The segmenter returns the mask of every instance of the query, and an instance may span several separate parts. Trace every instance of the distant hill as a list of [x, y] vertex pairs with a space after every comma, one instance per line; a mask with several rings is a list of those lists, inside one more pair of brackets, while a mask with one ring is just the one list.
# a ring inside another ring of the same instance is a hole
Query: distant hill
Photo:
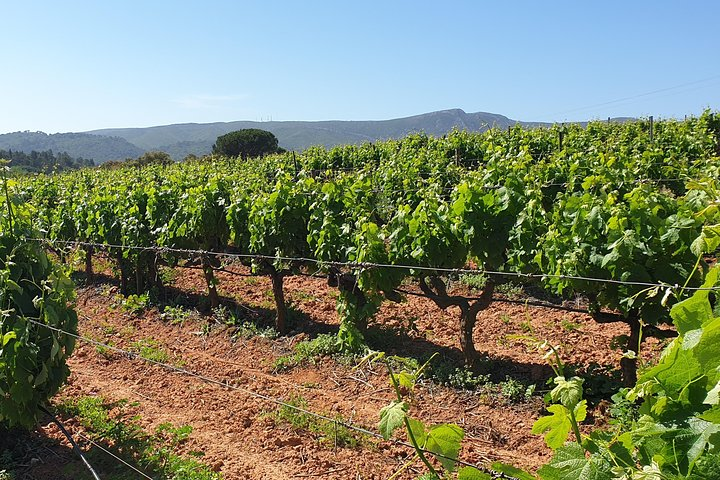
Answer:
[[536, 126], [540, 123], [519, 122], [501, 115], [483, 112], [467, 113], [459, 109], [452, 109], [397, 119], [377, 121], [280, 121], [262, 122], [242, 121], [204, 124], [180, 124], [143, 128], [122, 128], [97, 130], [86, 132], [97, 135], [120, 137], [143, 149], [165, 151], [176, 159], [180, 159], [190, 153], [198, 155], [209, 153], [217, 137], [231, 131], [248, 128], [258, 128], [272, 132], [278, 138], [280, 147], [290, 150], [302, 150], [315, 145], [330, 147], [343, 144], [355, 144], [402, 137], [414, 132], [424, 132], [430, 135], [440, 136], [456, 128], [472, 131], [483, 131], [491, 127], [505, 128], [518, 123], [528, 126]]
[[44, 152], [51, 150], [56, 153], [65, 153], [71, 157], [89, 159], [99, 163], [110, 160], [123, 160], [127, 158], [136, 158], [146, 150], [132, 144], [123, 138], [115, 137], [105, 137], [83, 133], [68, 133], [48, 134], [41, 132], [14, 132], [0, 135], [0, 149], [18, 151], [29, 153], [33, 151]]
[[374, 121], [292, 121], [261, 122], [242, 121], [200, 124], [192, 123], [140, 128], [118, 128], [97, 130], [81, 133], [66, 133], [50, 135], [40, 132], [19, 132], [0, 135], [0, 148], [6, 150], [67, 152], [70, 156], [92, 159], [99, 163], [109, 160], [120, 160], [137, 157], [150, 150], [160, 150], [168, 153], [177, 161], [192, 153], [199, 156], [210, 153], [217, 137], [232, 131], [247, 128], [258, 128], [270, 131], [278, 138], [280, 147], [290, 150], [302, 150], [315, 145], [330, 147], [343, 144], [357, 144], [402, 137], [415, 132], [421, 132], [440, 137], [455, 128], [471, 131], [483, 131], [493, 127], [503, 129], [518, 123], [528, 128], [551, 124], [546, 123], [517, 121], [498, 114], [483, 112], [467, 113], [460, 109], [451, 109], [397, 119]]

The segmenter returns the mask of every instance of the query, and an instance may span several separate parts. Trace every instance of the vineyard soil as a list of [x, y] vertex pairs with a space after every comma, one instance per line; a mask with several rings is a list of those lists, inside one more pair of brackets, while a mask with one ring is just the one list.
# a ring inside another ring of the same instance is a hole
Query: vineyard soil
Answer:
[[[236, 390], [227, 389], [80, 342], [69, 363], [72, 374], [67, 385], [54, 400], [57, 404], [86, 396], [135, 402], [131, 411], [149, 432], [164, 422], [194, 427], [188, 442], [180, 447], [181, 452], [203, 451], [202, 460], [229, 479], [323, 478], [328, 479], [385, 479], [411, 458], [409, 448], [372, 438], [361, 439], [358, 446], [348, 447], [277, 420], [277, 405]], [[79, 289], [80, 334], [130, 351], [139, 342], [155, 340], [157, 349], [167, 353], [168, 362], [247, 390], [285, 400], [301, 397], [307, 402], [307, 408], [376, 431], [380, 409], [394, 397], [384, 365], [378, 362], [357, 368], [329, 359], [279, 372], [273, 366], [278, 357], [291, 353], [294, 345], [321, 332], [337, 332], [336, 293], [322, 278], [287, 277], [284, 288], [290, 307], [290, 335], [273, 339], [257, 336], [231, 338], [232, 328], [214, 322], [208, 314], [191, 315], [181, 321], [171, 321], [155, 306], [134, 315], [118, 305], [117, 287], [99, 280]], [[497, 460], [534, 470], [552, 456], [541, 437], [529, 433], [533, 423], [544, 411], [542, 393], [547, 390], [545, 383], [552, 373], [528, 339], [547, 340], [560, 347], [562, 359], [581, 374], [588, 373], [587, 387], [601, 398], [605, 389], [615, 388], [621, 351], [612, 347], [615, 337], [628, 333], [624, 324], [597, 324], [584, 314], [524, 305], [522, 295], [516, 303], [495, 302], [479, 316], [474, 341], [483, 358], [481, 369], [496, 386], [511, 379], [523, 385], [537, 384], [537, 391], [528, 398], [503, 396], [500, 388], [465, 392], [426, 381], [420, 384], [410, 411], [426, 423], [457, 422], [466, 432], [460, 459], [483, 466]], [[453, 367], [461, 366], [457, 310], [442, 311], [426, 299], [409, 295], [403, 304], [385, 302], [370, 327], [371, 346], [395, 355], [423, 359], [436, 352]], [[271, 324], [273, 303], [269, 278], [217, 273], [220, 297], [237, 302], [239, 315]], [[177, 269], [166, 277], [174, 277], [166, 300], [180, 303], [204, 298], [205, 282], [201, 270]], [[67, 471], [67, 463], [77, 462], [69, 449], [57, 451], [26, 471]], [[651, 337], [643, 345], [643, 361], [652, 361], [662, 344]], [[587, 427], [604, 422], [603, 402], [596, 402]], [[55, 427], [40, 427], [39, 434], [64, 442]], [[419, 462], [402, 479], [419, 475], [422, 466]], [[66, 417], [72, 432], [83, 431], [78, 422]], [[247, 275], [245, 267], [231, 266], [227, 269]], [[409, 285], [404, 288], [420, 292], [415, 286]]]

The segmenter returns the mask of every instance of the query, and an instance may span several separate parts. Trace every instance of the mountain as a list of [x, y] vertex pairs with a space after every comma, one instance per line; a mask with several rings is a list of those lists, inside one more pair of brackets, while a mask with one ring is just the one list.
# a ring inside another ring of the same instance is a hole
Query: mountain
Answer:
[[302, 150], [315, 145], [330, 147], [343, 144], [355, 144], [402, 137], [412, 132], [424, 132], [430, 135], [440, 136], [456, 128], [472, 131], [483, 131], [494, 126], [503, 129], [518, 123], [527, 126], [538, 126], [540, 123], [519, 122], [501, 115], [483, 112], [467, 113], [459, 109], [451, 109], [397, 119], [374, 121], [280, 121], [260, 122], [242, 121], [202, 124], [189, 123], [143, 128], [123, 128], [95, 130], [86, 133], [97, 135], [120, 137], [137, 146], [147, 150], [163, 150], [178, 160], [191, 153], [198, 155], [209, 153], [217, 137], [231, 131], [249, 128], [258, 128], [272, 132], [278, 138], [280, 147], [290, 150]]
[[123, 138], [93, 135], [86, 133], [68, 133], [48, 134], [41, 132], [27, 132], [0, 134], [0, 150], [22, 151], [28, 154], [33, 151], [42, 152], [51, 151], [57, 153], [65, 153], [74, 158], [93, 159], [97, 164], [105, 161], [139, 157], [145, 150], [132, 144]]
[[120, 160], [137, 157], [146, 151], [157, 150], [169, 153], [174, 159], [179, 160], [191, 153], [200, 156], [210, 152], [217, 137], [232, 131], [247, 128], [258, 128], [272, 132], [278, 138], [280, 146], [288, 150], [302, 150], [315, 145], [330, 147], [343, 144], [357, 144], [402, 137], [415, 132], [421, 132], [440, 137], [455, 128], [471, 131], [483, 131], [493, 127], [503, 129], [518, 124], [529, 128], [552, 125], [547, 123], [517, 121], [498, 114], [483, 112], [467, 113], [460, 109], [451, 109], [396, 119], [376, 121], [281, 121], [261, 122], [243, 121], [210, 123], [204, 124], [191, 123], [141, 128], [119, 128], [96, 130], [80, 133], [68, 133], [49, 135], [39, 132], [20, 132], [0, 135], [0, 149], [65, 152], [74, 157], [90, 158], [99, 163], [109, 160]]

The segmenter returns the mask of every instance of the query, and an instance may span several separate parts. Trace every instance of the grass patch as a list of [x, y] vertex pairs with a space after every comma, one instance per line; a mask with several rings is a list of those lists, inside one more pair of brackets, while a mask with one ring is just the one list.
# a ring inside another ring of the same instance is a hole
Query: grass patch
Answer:
[[147, 360], [162, 363], [168, 363], [170, 360], [170, 355], [156, 340], [146, 338], [131, 343], [131, 349], [137, 353], [141, 357]]
[[304, 412], [292, 407], [308, 409], [308, 403], [302, 396], [298, 395], [290, 398], [286, 403], [291, 406], [282, 405], [268, 416], [277, 424], [290, 426], [294, 431], [307, 431], [313, 433], [320, 444], [330, 446], [354, 448], [361, 444], [364, 438], [362, 434], [337, 423], [346, 421], [341, 417], [335, 417], [337, 422], [326, 420]]
[[484, 288], [487, 281], [487, 277], [481, 274], [461, 274], [458, 279], [460, 283], [466, 286], [472, 290], [481, 290]]
[[197, 312], [192, 310], [185, 309], [180, 306], [175, 306], [167, 305], [164, 309], [160, 316], [164, 320], [168, 322], [172, 325], [181, 325], [190, 318], [197, 317]]
[[140, 314], [150, 307], [150, 298], [148, 292], [140, 295], [134, 294], [129, 295], [126, 297], [120, 294], [115, 295], [111, 308], [121, 308], [124, 312], [136, 315]]
[[[129, 410], [133, 405], [124, 400], [109, 403], [100, 397], [82, 397], [62, 404], [59, 408], [65, 413], [76, 417], [88, 431], [88, 435], [125, 460], [142, 467], [147, 473], [170, 479], [197, 480], [221, 480], [223, 476], [195, 458], [203, 453], [198, 451], [194, 457], [177, 455], [175, 451], [185, 443], [192, 433], [192, 427], [188, 425], [175, 426], [169, 423], [160, 424], [153, 433], [145, 432], [139, 424], [139, 417], [131, 414]], [[137, 474], [113, 462], [112, 466], [116, 473], [102, 478], [112, 478], [117, 480], [137, 478]], [[92, 464], [105, 467], [104, 463], [109, 461], [104, 453], [98, 453], [96, 458], [91, 459]], [[85, 478], [82, 473], [78, 471], [78, 478]]]
[[275, 371], [284, 371], [306, 363], [315, 363], [319, 358], [326, 357], [332, 357], [338, 360], [342, 363], [350, 363], [355, 356], [346, 352], [335, 334], [320, 334], [314, 339], [300, 342], [295, 345], [293, 353], [291, 354], [279, 357], [273, 364]]

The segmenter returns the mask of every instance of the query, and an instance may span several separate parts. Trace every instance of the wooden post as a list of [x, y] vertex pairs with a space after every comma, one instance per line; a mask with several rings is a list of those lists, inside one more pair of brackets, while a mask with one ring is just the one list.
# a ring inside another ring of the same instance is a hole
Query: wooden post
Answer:
[[295, 176], [297, 179], [297, 177], [299, 173], [298, 163], [297, 163], [295, 151], [293, 149], [292, 154], [292, 156], [294, 164], [295, 170]]
[[562, 150], [563, 146], [564, 133], [563, 130], [559, 130], [558, 132], [559, 146], [559, 150]]

